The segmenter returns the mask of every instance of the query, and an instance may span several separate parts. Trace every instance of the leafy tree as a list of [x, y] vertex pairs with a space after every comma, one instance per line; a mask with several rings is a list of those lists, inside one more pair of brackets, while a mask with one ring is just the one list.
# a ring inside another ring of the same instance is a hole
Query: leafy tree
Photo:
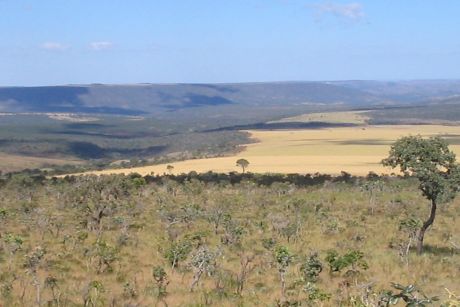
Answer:
[[249, 165], [249, 161], [245, 159], [241, 158], [236, 161], [236, 166], [238, 166], [242, 168], [242, 171], [244, 174], [246, 169]]
[[118, 249], [113, 246], [102, 240], [98, 240], [94, 245], [94, 254], [97, 260], [97, 269], [96, 271], [98, 274], [106, 272], [113, 272], [113, 263], [119, 259], [119, 253]]
[[422, 223], [421, 221], [415, 218], [409, 217], [409, 218], [401, 220], [399, 227], [399, 230], [407, 234], [408, 238], [407, 242], [404, 243], [400, 245], [400, 255], [403, 259], [405, 258], [406, 260], [407, 265], [408, 263], [408, 257], [411, 246], [413, 241], [416, 239], [417, 235], [417, 231], [420, 227]]
[[307, 283], [304, 287], [303, 291], [307, 294], [307, 300], [308, 302], [312, 302], [319, 306], [323, 306], [322, 302], [329, 301], [331, 298], [331, 294], [328, 293], [323, 291], [316, 286], [315, 283], [311, 282], [307, 282]]
[[416, 177], [419, 181], [419, 188], [424, 196], [431, 202], [431, 212], [429, 217], [423, 224], [418, 232], [417, 241], [417, 253], [421, 254], [423, 250], [423, 244], [425, 232], [433, 223], [435, 219], [438, 204], [450, 201], [454, 198], [459, 186], [460, 178], [460, 169], [457, 163], [455, 154], [449, 150], [447, 142], [439, 137], [433, 137], [425, 139], [420, 136], [410, 136], [399, 139], [391, 148], [388, 158], [382, 161], [383, 165], [395, 168], [399, 166], [400, 170], [406, 175]]
[[335, 251], [333, 250], [328, 252], [325, 259], [328, 263], [330, 268], [330, 272], [339, 272], [346, 268], [351, 267], [345, 274], [349, 276], [351, 275], [355, 275], [359, 274], [359, 269], [366, 270], [369, 268], [368, 264], [365, 260], [362, 252], [358, 250], [354, 250], [347, 253], [341, 256]]
[[39, 265], [41, 264], [46, 252], [42, 247], [38, 246], [29, 254], [25, 256], [24, 268], [26, 268], [26, 272], [32, 276], [32, 283], [36, 290], [36, 302], [37, 306], [41, 306], [41, 284], [39, 279], [38, 270]]
[[215, 271], [217, 254], [209, 250], [209, 248], [205, 246], [201, 246], [197, 251], [192, 257], [190, 264], [194, 270], [194, 274], [192, 282], [190, 288], [191, 293], [200, 280], [203, 273], [211, 274]]
[[300, 271], [303, 277], [304, 281], [311, 282], [316, 282], [318, 279], [319, 275], [322, 271], [323, 270], [323, 266], [319, 258], [317, 253], [313, 253], [301, 264], [300, 269]]
[[380, 298], [379, 306], [384, 306], [397, 305], [401, 300], [405, 302], [407, 307], [413, 307], [418, 306], [423, 307], [428, 304], [432, 304], [440, 299], [436, 297], [428, 297], [422, 292], [414, 285], [403, 286], [403, 285], [392, 283], [392, 287], [397, 290], [399, 290], [399, 293], [394, 293], [392, 290], [383, 292]]
[[289, 266], [292, 262], [294, 257], [288, 249], [289, 248], [282, 246], [280, 246], [276, 248], [275, 253], [275, 259], [278, 266], [278, 270], [280, 275], [282, 296], [284, 299], [285, 295], [286, 283], [285, 277], [287, 270]]
[[167, 167], [166, 168], [169, 174], [172, 174], [173, 169], [174, 171], [174, 166], [172, 165], [167, 165]]
[[188, 240], [182, 240], [184, 241], [173, 242], [165, 252], [164, 256], [168, 260], [171, 265], [172, 269], [176, 268], [179, 262], [186, 259], [188, 255], [191, 251], [192, 249], [192, 245], [190, 241]]
[[352, 251], [342, 256], [341, 256], [335, 251], [329, 251], [325, 260], [329, 263], [331, 272], [338, 272], [347, 267], [352, 266], [356, 267], [357, 266], [367, 270], [368, 266], [365, 260], [363, 260], [364, 256], [361, 251]]
[[157, 296], [159, 300], [163, 300], [167, 293], [166, 289], [169, 282], [166, 271], [165, 271], [163, 267], [159, 266], [157, 266], [153, 268], [153, 272], [152, 274], [153, 278], [157, 284], [158, 292]]

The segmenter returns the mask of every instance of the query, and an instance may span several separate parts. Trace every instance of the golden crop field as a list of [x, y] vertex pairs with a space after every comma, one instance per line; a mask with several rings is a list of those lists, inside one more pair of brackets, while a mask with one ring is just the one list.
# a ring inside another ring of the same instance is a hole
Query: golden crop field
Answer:
[[[451, 148], [460, 155], [460, 126], [424, 125], [392, 125], [390, 126], [365, 126], [300, 130], [252, 131], [248, 131], [257, 141], [257, 143], [247, 145], [244, 150], [235, 156], [216, 158], [187, 160], [170, 164], [174, 167], [172, 173], [186, 173], [191, 171], [204, 172], [210, 171], [219, 172], [241, 171], [235, 164], [237, 159], [244, 158], [250, 162], [248, 171], [258, 173], [319, 173], [338, 174], [343, 171], [356, 175], [365, 175], [372, 171], [378, 173], [390, 173], [394, 171], [380, 166], [380, 161], [387, 155], [391, 144], [400, 137], [410, 135], [417, 135], [430, 136], [439, 135], [445, 138], [451, 143]], [[152, 173], [159, 174], [167, 173], [166, 164], [157, 165], [127, 169], [107, 170], [92, 173], [99, 174], [138, 172], [143, 175]]]

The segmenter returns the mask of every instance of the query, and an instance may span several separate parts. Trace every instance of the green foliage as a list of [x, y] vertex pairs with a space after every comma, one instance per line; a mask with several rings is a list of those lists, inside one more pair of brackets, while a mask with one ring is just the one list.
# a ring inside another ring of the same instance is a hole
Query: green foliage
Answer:
[[119, 250], [115, 247], [103, 240], [98, 240], [94, 245], [94, 251], [93, 251], [95, 255], [98, 259], [97, 264], [97, 273], [112, 272], [113, 270], [113, 263], [118, 260], [119, 256]]
[[406, 175], [416, 177], [419, 182], [419, 188], [427, 199], [431, 201], [431, 212], [429, 217], [423, 224], [420, 229], [418, 236], [417, 252], [421, 255], [423, 248], [423, 243], [425, 232], [434, 222], [438, 203], [442, 203], [450, 201], [454, 198], [460, 186], [460, 168], [456, 161], [456, 156], [448, 147], [448, 143], [440, 137], [433, 137], [425, 139], [420, 136], [410, 136], [399, 139], [391, 148], [388, 158], [382, 161], [383, 165], [390, 166], [393, 168], [399, 167], [401, 171]]
[[329, 250], [325, 259], [329, 266], [331, 272], [339, 272], [346, 268], [351, 266], [353, 270], [360, 268], [364, 270], [367, 270], [369, 266], [364, 259], [364, 255], [361, 251], [355, 250], [349, 252], [341, 256], [337, 251], [331, 250], [330, 252]]
[[280, 271], [285, 271], [293, 261], [293, 256], [286, 246], [278, 246], [275, 250], [275, 259], [278, 265]]
[[157, 266], [153, 268], [153, 272], [152, 274], [153, 278], [157, 285], [157, 298], [161, 298], [165, 297], [167, 293], [166, 288], [169, 283], [167, 276], [167, 274], [163, 267], [159, 266]]
[[250, 163], [249, 162], [248, 160], [241, 158], [236, 161], [236, 165], [242, 168], [244, 174], [246, 168], [248, 167]]
[[332, 295], [329, 293], [325, 292], [318, 288], [315, 284], [311, 282], [307, 282], [303, 290], [308, 295], [307, 300], [313, 302], [323, 302], [328, 301], [331, 299]]
[[416, 177], [420, 182], [420, 189], [426, 198], [439, 203], [449, 201], [453, 199], [460, 183], [460, 169], [456, 161], [455, 154], [449, 150], [447, 142], [439, 137], [433, 137], [425, 139], [420, 136], [411, 136], [401, 138], [392, 146], [388, 157], [382, 161], [383, 165], [394, 168], [399, 167], [402, 172], [407, 175]]
[[422, 222], [420, 219], [412, 217], [409, 217], [405, 219], [400, 220], [399, 229], [408, 233], [410, 235], [408, 236], [414, 237], [418, 229], [422, 226]]
[[381, 295], [379, 306], [386, 306], [395, 305], [402, 301], [406, 302], [406, 307], [423, 307], [427, 305], [432, 304], [437, 301], [439, 301], [439, 297], [428, 297], [414, 285], [404, 286], [396, 283], [392, 283], [392, 287], [398, 291], [398, 293], [394, 293], [392, 290], [384, 291]]
[[176, 268], [179, 264], [179, 262], [185, 260], [191, 251], [192, 249], [192, 243], [190, 240], [184, 239], [184, 240], [176, 242], [172, 242], [169, 247], [165, 250], [164, 255], [164, 256], [168, 261], [172, 268]]
[[[385, 188], [376, 200], [379, 209], [379, 215], [370, 215], [367, 198], [358, 197], [365, 178], [347, 183], [318, 175], [309, 176], [303, 175], [277, 176], [235, 173], [231, 175], [215, 174], [195, 174], [144, 177], [146, 184], [138, 187], [133, 183], [139, 175], [73, 177], [52, 179], [26, 188], [3, 181], [0, 185], [0, 208], [7, 210], [7, 216], [0, 224], [0, 300], [6, 306], [34, 306], [39, 294], [42, 306], [175, 305], [198, 305], [235, 306], [272, 305], [275, 299], [283, 306], [377, 306], [383, 279], [400, 274], [401, 282], [407, 283], [409, 277], [424, 281], [427, 293], [441, 294], [443, 303], [455, 302], [456, 297], [448, 298], [442, 287], [447, 285], [457, 292], [455, 269], [460, 258], [450, 243], [458, 241], [457, 207], [445, 206], [440, 217], [441, 231], [436, 229], [428, 255], [405, 266], [387, 247], [388, 239], [396, 233], [395, 222], [405, 236], [419, 227], [417, 203], [424, 198], [418, 193], [416, 180], [400, 178], [382, 178]], [[93, 218], [86, 212], [88, 202], [94, 210], [107, 203], [99, 226], [89, 230], [82, 221]], [[337, 225], [334, 235], [324, 236], [324, 224], [332, 221]], [[273, 182], [284, 182], [289, 191], [283, 187], [281, 194], [271, 188]], [[295, 240], [288, 241], [287, 228], [295, 232]], [[32, 203], [30, 212], [22, 210], [21, 203]], [[323, 275], [326, 268], [336, 269], [334, 274]], [[121, 237], [129, 239], [129, 244], [118, 244]], [[321, 252], [307, 254], [312, 249]], [[215, 221], [220, 225], [215, 232]], [[370, 268], [363, 271], [368, 261]], [[184, 291], [185, 286], [194, 292]], [[331, 247], [336, 250], [326, 254]], [[365, 240], [353, 239], [365, 236]], [[224, 236], [232, 240], [222, 241]]]
[[318, 279], [319, 275], [322, 271], [323, 270], [323, 266], [319, 258], [317, 253], [313, 253], [301, 264], [300, 269], [300, 271], [303, 277], [304, 281], [311, 282], [316, 282]]
[[144, 178], [140, 177], [136, 178], [133, 178], [132, 180], [132, 184], [133, 184], [135, 188], [140, 188], [142, 186], [146, 185], [146, 180]]
[[7, 217], [8, 213], [6, 209], [2, 208], [0, 208], [0, 219], [5, 219]]
[[24, 242], [24, 240], [21, 236], [10, 234], [12, 233], [7, 233], [3, 239], [4, 242], [8, 244], [12, 247], [12, 250], [10, 251], [14, 252], [19, 249], [20, 249]]

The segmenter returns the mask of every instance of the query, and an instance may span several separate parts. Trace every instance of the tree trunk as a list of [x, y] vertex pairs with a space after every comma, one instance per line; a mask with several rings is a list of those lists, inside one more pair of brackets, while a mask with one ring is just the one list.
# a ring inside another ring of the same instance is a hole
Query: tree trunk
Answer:
[[431, 212], [429, 218], [424, 223], [420, 230], [418, 235], [417, 250], [417, 255], [421, 255], [423, 251], [423, 244], [424, 236], [426, 231], [433, 223], [434, 222], [436, 213], [437, 205], [435, 200], [431, 200]]
[[282, 294], [281, 299], [283, 301], [285, 301], [285, 293], [286, 285], [285, 276], [285, 272], [280, 272], [281, 286], [281, 296]]

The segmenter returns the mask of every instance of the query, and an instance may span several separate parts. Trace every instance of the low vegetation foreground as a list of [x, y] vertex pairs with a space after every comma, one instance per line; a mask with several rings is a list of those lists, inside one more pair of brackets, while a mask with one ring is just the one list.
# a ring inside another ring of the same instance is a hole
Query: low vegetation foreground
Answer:
[[417, 256], [414, 250], [416, 232], [429, 213], [428, 202], [421, 194], [416, 179], [371, 176], [367, 178], [293, 175], [209, 174], [195, 174], [181, 176], [143, 177], [137, 175], [83, 176], [47, 179], [39, 176], [19, 175], [4, 176], [0, 182], [0, 301], [6, 306], [274, 306], [387, 306], [396, 301], [432, 302], [436, 305], [458, 306], [460, 271], [460, 229], [458, 200], [443, 205], [433, 226], [427, 233], [423, 255]]

